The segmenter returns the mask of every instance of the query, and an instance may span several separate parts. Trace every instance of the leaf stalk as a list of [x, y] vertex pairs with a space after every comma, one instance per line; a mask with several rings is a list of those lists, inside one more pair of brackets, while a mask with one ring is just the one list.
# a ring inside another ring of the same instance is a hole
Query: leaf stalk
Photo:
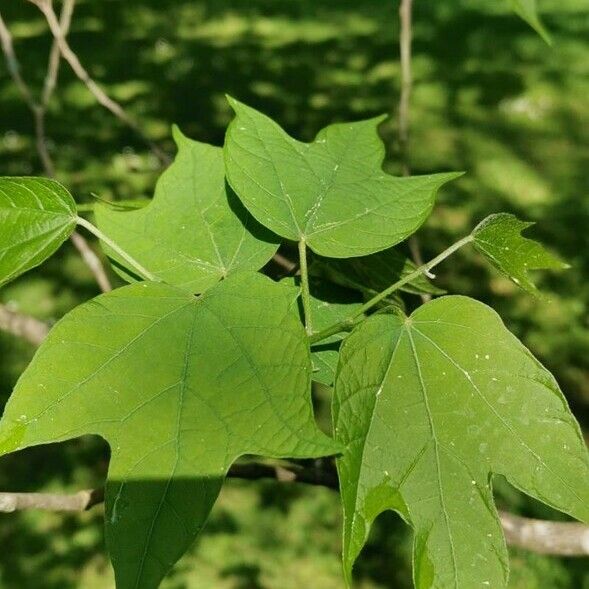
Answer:
[[305, 326], [306, 332], [310, 337], [312, 333], [312, 323], [311, 300], [308, 271], [307, 258], [306, 243], [304, 239], [302, 239], [298, 242], [301, 282], [301, 289]]
[[348, 318], [310, 336], [310, 343], [316, 343], [342, 331], [349, 331], [356, 325], [357, 319], [387, 297], [422, 274], [430, 273], [432, 269], [461, 248], [474, 240], [473, 234], [469, 234], [452, 245], [431, 260], [420, 266], [412, 272], [399, 280], [369, 300], [363, 305], [352, 315]]
[[101, 231], [94, 225], [85, 219], [78, 216], [76, 220], [77, 224], [83, 227], [108, 246], [119, 255], [143, 278], [150, 281], [159, 282], [159, 279], [136, 260], [129, 254], [123, 250], [120, 246]]

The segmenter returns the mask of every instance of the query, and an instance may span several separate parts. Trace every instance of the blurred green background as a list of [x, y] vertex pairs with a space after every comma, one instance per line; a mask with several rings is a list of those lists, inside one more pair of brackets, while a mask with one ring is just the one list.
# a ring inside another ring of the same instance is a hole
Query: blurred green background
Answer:
[[[507, 0], [414, 0], [414, 91], [412, 101], [410, 162], [414, 174], [463, 169], [468, 174], [444, 189], [434, 214], [418, 236], [425, 258], [441, 251], [490, 212], [509, 211], [539, 223], [533, 232], [573, 266], [567, 273], [540, 278], [549, 300], [533, 299], [486, 267], [475, 254], [461, 253], [439, 269], [438, 283], [451, 291], [475, 296], [497, 308], [515, 334], [555, 373], [585, 431], [589, 430], [589, 11], [586, 0], [543, 0], [539, 6], [555, 41], [552, 49], [510, 11]], [[388, 113], [393, 116], [382, 128], [389, 150], [388, 171], [400, 172], [395, 120], [399, 90], [397, 0], [78, 0], [69, 41], [94, 78], [141, 123], [147, 135], [173, 153], [170, 125], [176, 122], [188, 136], [220, 145], [231, 114], [223, 96], [227, 92], [272, 115], [297, 138], [310, 140], [324, 124]], [[303, 587], [334, 589], [343, 587], [339, 561], [340, 512], [337, 495], [323, 488], [229, 481], [204, 534], [163, 585], [164, 589], [292, 589]], [[159, 170], [157, 161], [136, 135], [100, 106], [64, 63], [47, 118], [49, 145], [60, 179], [71, 188], [79, 202], [91, 202], [93, 193], [107, 199], [150, 197]], [[79, 516], [30, 512], [0, 516], [0, 589], [94, 589], [115, 587], [104, 550], [101, 507]], [[0, 461], [1, 491], [76, 490], [102, 484], [108, 465], [108, 448], [98, 439], [82, 439], [58, 446], [33, 449]], [[98, 292], [90, 274], [69, 244], [52, 261], [0, 290], [0, 301], [51, 322]], [[357, 567], [357, 588], [411, 588], [410, 537], [395, 515], [386, 514], [379, 521]], [[0, 175], [43, 174], [35, 149], [32, 117], [2, 63], [0, 67]], [[51, 40], [41, 14], [24, 0], [11, 0], [0, 7], [14, 37], [23, 75], [36, 93], [41, 89]], [[512, 588], [589, 589], [589, 559], [557, 559], [511, 550]], [[0, 406], [35, 350], [16, 338], [0, 332]], [[502, 481], [497, 481], [498, 504], [520, 514], [555, 519], [563, 517], [521, 495]], [[319, 418], [328, 427], [328, 410], [325, 402], [319, 406]]]

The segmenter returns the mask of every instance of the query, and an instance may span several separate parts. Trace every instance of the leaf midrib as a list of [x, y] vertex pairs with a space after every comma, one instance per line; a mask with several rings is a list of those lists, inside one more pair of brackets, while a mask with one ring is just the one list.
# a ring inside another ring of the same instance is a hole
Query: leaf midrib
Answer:
[[364, 438], [360, 459], [360, 468], [358, 474], [358, 482], [354, 488], [355, 492], [354, 501], [354, 512], [352, 518], [351, 529], [353, 529], [356, 523], [357, 516], [360, 511], [358, 508], [358, 497], [359, 483], [362, 478], [365, 462], [364, 458], [368, 441], [376, 413], [380, 397], [379, 391], [382, 391], [383, 388], [389, 373], [393, 365], [396, 353], [399, 348], [402, 337], [402, 331], [399, 335], [392, 352], [391, 351], [391, 356], [377, 392], [375, 392], [371, 415], [369, 423], [366, 429], [366, 434]]
[[437, 343], [415, 327], [412, 328], [438, 350], [462, 375], [475, 391], [496, 419], [498, 419], [510, 433], [514, 437], [520, 442], [538, 463], [539, 463], [562, 483], [578, 500], [581, 504], [585, 502], [570, 485], [566, 480], [552, 470], [505, 419], [486, 398], [473, 380], [468, 376], [468, 372], [456, 361], [440, 347]]
[[439, 453], [439, 443], [437, 439], [433, 417], [429, 402], [427, 391], [415, 345], [411, 332], [411, 327], [406, 324], [405, 329], [410, 342], [410, 345], [422, 391], [422, 395], [428, 419], [429, 426], [434, 447], [439, 495], [450, 546], [452, 560], [454, 588], [458, 589], [458, 568], [456, 558], [456, 551], [450, 525], [449, 517], [446, 505], [441, 477], [441, 467]]
[[[343, 152], [339, 158], [332, 158], [332, 162], [334, 167], [327, 182], [320, 193], [316, 198], [316, 201], [311, 210], [309, 218], [305, 224], [305, 234], [307, 238], [315, 232], [309, 232], [309, 226], [312, 226], [316, 219], [321, 205], [323, 201], [336, 184], [337, 177], [342, 164], [344, 163], [352, 143], [351, 138], [347, 143]], [[324, 143], [320, 143], [315, 140], [311, 145], [326, 151], [331, 155], [327, 138]], [[360, 133], [357, 128], [355, 137]], [[322, 180], [315, 174], [319, 181]]]
[[[178, 405], [178, 410], [176, 422], [176, 432], [174, 437], [175, 449], [175, 459], [169, 475], [159, 503], [157, 507], [145, 541], [144, 550], [138, 568], [135, 585], [135, 589], [139, 589], [143, 574], [145, 562], [151, 546], [152, 539], [156, 524], [167, 496], [171, 483], [177, 468], [180, 456], [180, 430], [182, 422], [182, 417], [184, 409], [184, 397], [190, 364], [188, 360], [193, 344], [197, 321], [200, 317], [198, 312], [193, 312], [192, 322], [185, 349], [183, 370], [180, 379]], [[184, 305], [181, 309], [185, 309]]]

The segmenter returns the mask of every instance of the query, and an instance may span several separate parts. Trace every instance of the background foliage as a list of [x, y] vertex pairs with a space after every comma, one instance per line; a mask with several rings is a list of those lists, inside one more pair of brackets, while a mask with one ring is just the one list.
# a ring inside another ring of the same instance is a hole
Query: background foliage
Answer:
[[[467, 252], [439, 270], [438, 285], [479, 298], [498, 310], [511, 328], [556, 375], [583, 427], [589, 428], [589, 202], [587, 198], [589, 159], [589, 14], [582, 0], [545, 0], [539, 4], [556, 44], [552, 49], [509, 11], [508, 3], [480, 0], [415, 0], [411, 164], [414, 174], [463, 169], [467, 175], [451, 184], [419, 238], [426, 259], [441, 250], [491, 212], [505, 210], [541, 222], [535, 234], [556, 249], [573, 267], [566, 273], [543, 278], [552, 301], [532, 299]], [[93, 76], [141, 122], [147, 134], [173, 152], [170, 124], [175, 121], [187, 136], [220, 145], [231, 113], [223, 95], [227, 92], [271, 115], [298, 139], [311, 140], [318, 129], [332, 122], [396, 112], [399, 89], [397, 2], [377, 0], [140, 0], [79, 0], [69, 41]], [[164, 588], [274, 589], [307, 586], [341, 588], [339, 553], [340, 511], [338, 497], [329, 490], [232, 481], [226, 485], [206, 532], [165, 583]], [[90, 201], [92, 192], [109, 199], [149, 197], [158, 174], [158, 163], [137, 137], [97, 104], [64, 63], [48, 119], [48, 136], [60, 179], [73, 189], [78, 201]], [[82, 515], [27, 513], [0, 517], [0, 589], [102, 588], [114, 586], [103, 550], [102, 514], [99, 509]], [[58, 446], [38, 448], [0, 462], [1, 490], [78, 490], [102, 483], [108, 460], [106, 445], [95, 439], [85, 439]], [[71, 247], [66, 245], [59, 257], [0, 290], [0, 301], [51, 321], [98, 292], [92, 278]], [[42, 174], [35, 150], [32, 119], [2, 64], [0, 68], [0, 175]], [[397, 519], [389, 513], [381, 518], [358, 566], [360, 588], [410, 587], [409, 538]], [[41, 13], [23, 1], [6, 2], [2, 12], [13, 33], [23, 75], [40, 89], [51, 40]], [[588, 559], [561, 560], [512, 551], [512, 588], [588, 588]], [[18, 340], [0, 333], [0, 403], [4, 402], [34, 350]], [[503, 485], [498, 485], [499, 504], [526, 515], [560, 517]], [[399, 173], [395, 117], [383, 127], [390, 150], [389, 171]], [[320, 416], [328, 423], [327, 408], [318, 392]]]

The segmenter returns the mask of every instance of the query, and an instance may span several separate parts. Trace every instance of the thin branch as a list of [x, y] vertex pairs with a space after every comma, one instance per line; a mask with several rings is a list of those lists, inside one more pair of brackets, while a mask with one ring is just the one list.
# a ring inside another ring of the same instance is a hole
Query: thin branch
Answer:
[[311, 300], [308, 271], [306, 242], [302, 239], [298, 243], [300, 272], [301, 278], [301, 296], [303, 305], [305, 328], [308, 335], [311, 335], [313, 331], [312, 322]]
[[[47, 174], [51, 177], [55, 177], [55, 166], [47, 148], [47, 144], [45, 126], [46, 115], [48, 106], [56, 86], [61, 58], [58, 44], [54, 39], [50, 52], [45, 80], [40, 102], [37, 104], [37, 108], [32, 111], [35, 119], [36, 140], [37, 150]], [[75, 6], [75, 0], [64, 0], [60, 16], [60, 26], [65, 36], [69, 31], [72, 17]]]
[[[398, 110], [398, 135], [402, 172], [404, 176], [410, 176], [409, 153], [410, 125], [410, 103], [412, 91], [412, 0], [401, 0], [399, 8], [400, 30], [400, 41], [401, 89]], [[407, 240], [414, 263], [419, 266], [423, 265], [423, 259], [418, 239], [414, 234]], [[432, 299], [429, 294], [424, 293], [420, 295], [424, 303]]]
[[91, 77], [80, 61], [75, 52], [71, 48], [61, 27], [54, 10], [52, 0], [28, 0], [38, 7], [45, 17], [63, 58], [67, 61], [76, 75], [84, 84], [98, 102], [122, 122], [138, 134], [141, 138], [150, 148], [162, 164], [168, 164], [170, 160], [169, 156], [147, 137], [139, 125], [124, 109], [120, 104], [106, 94]]
[[[500, 519], [508, 544], [541, 554], [572, 556], [589, 556], [589, 526], [574, 522], [555, 522], [525, 518], [505, 512], [500, 512]], [[258, 463], [234, 464], [229, 471], [228, 477], [237, 479], [254, 480], [270, 479], [283, 483], [301, 483], [338, 490], [338, 483], [336, 474], [332, 468], [325, 469], [323, 464], [318, 467], [305, 467], [294, 465], [275, 466]], [[102, 490], [86, 490], [70, 495], [27, 493], [0, 493], [0, 512], [13, 512], [19, 510], [36, 509], [60, 512], [83, 512], [104, 501], [104, 494]]]
[[20, 65], [16, 57], [13, 45], [12, 36], [3, 19], [0, 13], [0, 41], [9, 72], [23, 98], [31, 110], [35, 111], [38, 107], [28, 86], [25, 82], [20, 72]]
[[[41, 100], [42, 107], [47, 107], [54, 92], [56, 87], [59, 68], [61, 60], [61, 52], [57, 41], [54, 37], [48, 62], [47, 73], [44, 81], [44, 85]], [[59, 21], [60, 28], [64, 37], [68, 34], [70, 28], [76, 0], [64, 0]]]
[[340, 321], [316, 333], [310, 335], [309, 340], [312, 344], [323, 340], [337, 333], [344, 331], [350, 331], [354, 327], [357, 320], [369, 310], [405, 285], [421, 275], [428, 275], [432, 269], [445, 260], [461, 248], [473, 241], [473, 235], [469, 234], [452, 245], [428, 262], [418, 267], [412, 272], [408, 274], [366, 302], [347, 318]]
[[[37, 153], [46, 173], [49, 177], [55, 177], [55, 166], [47, 147], [45, 128], [45, 120], [48, 106], [56, 86], [61, 58], [58, 42], [54, 39], [49, 57], [42, 95], [39, 101], [35, 99], [28, 85], [20, 73], [20, 66], [14, 48], [11, 34], [0, 13], [0, 40], [10, 74], [34, 117]], [[71, 240], [94, 276], [101, 290], [105, 292], [113, 290], [101, 261], [89, 246], [84, 238], [75, 232]], [[63, 36], [68, 33], [75, 5], [75, 0], [64, 0], [61, 12], [59, 26]]]
[[339, 490], [337, 475], [333, 466], [326, 469], [324, 461], [318, 461], [316, 466], [304, 467], [292, 464], [284, 465], [272, 465], [260, 463], [255, 463], [233, 464], [228, 473], [228, 478], [244, 479], [249, 480], [272, 479], [280, 482], [291, 483], [302, 483], [317, 486], [322, 486], [334, 490]]
[[12, 310], [7, 305], [0, 305], [0, 330], [21, 338], [37, 346], [44, 340], [49, 330], [49, 325], [33, 317], [22, 314]]
[[272, 260], [275, 264], [279, 266], [285, 271], [286, 275], [290, 275], [294, 273], [298, 269], [298, 265], [280, 253], [276, 253], [273, 257]]
[[401, 90], [398, 108], [398, 136], [403, 174], [405, 176], [410, 175], [410, 168], [408, 159], [410, 115], [410, 102], [412, 90], [412, 4], [413, 0], [401, 0], [399, 8], [400, 28], [400, 39], [399, 43], [400, 51], [401, 81]]
[[507, 543], [512, 546], [516, 546], [540, 554], [567, 556], [584, 556], [589, 555], [589, 526], [581, 523], [571, 522], [555, 522], [521, 517], [505, 512], [500, 512], [500, 517]]
[[94, 490], [84, 490], [71, 495], [67, 495], [36, 493], [0, 493], [0, 512], [7, 513], [30, 509], [35, 509], [60, 512], [80, 512], [85, 511], [104, 500], [103, 492]]
[[78, 232], [74, 232], [70, 238], [73, 244], [80, 254], [83, 260], [92, 273], [99, 287], [102, 292], [108, 292], [112, 291], [112, 286], [101, 260], [91, 247], [86, 239]]
[[[47, 148], [45, 128], [45, 120], [47, 108], [55, 87], [58, 73], [60, 60], [59, 49], [54, 42], [48, 63], [46, 76], [41, 100], [37, 101], [34, 97], [29, 86], [25, 81], [20, 72], [20, 66], [14, 48], [11, 34], [0, 13], [0, 40], [5, 57], [9, 72], [34, 118], [35, 124], [36, 146], [39, 157], [47, 175], [51, 177], [55, 177], [55, 166]], [[64, 0], [63, 6], [60, 17], [60, 25], [65, 35], [69, 30], [72, 16], [76, 0]]]

